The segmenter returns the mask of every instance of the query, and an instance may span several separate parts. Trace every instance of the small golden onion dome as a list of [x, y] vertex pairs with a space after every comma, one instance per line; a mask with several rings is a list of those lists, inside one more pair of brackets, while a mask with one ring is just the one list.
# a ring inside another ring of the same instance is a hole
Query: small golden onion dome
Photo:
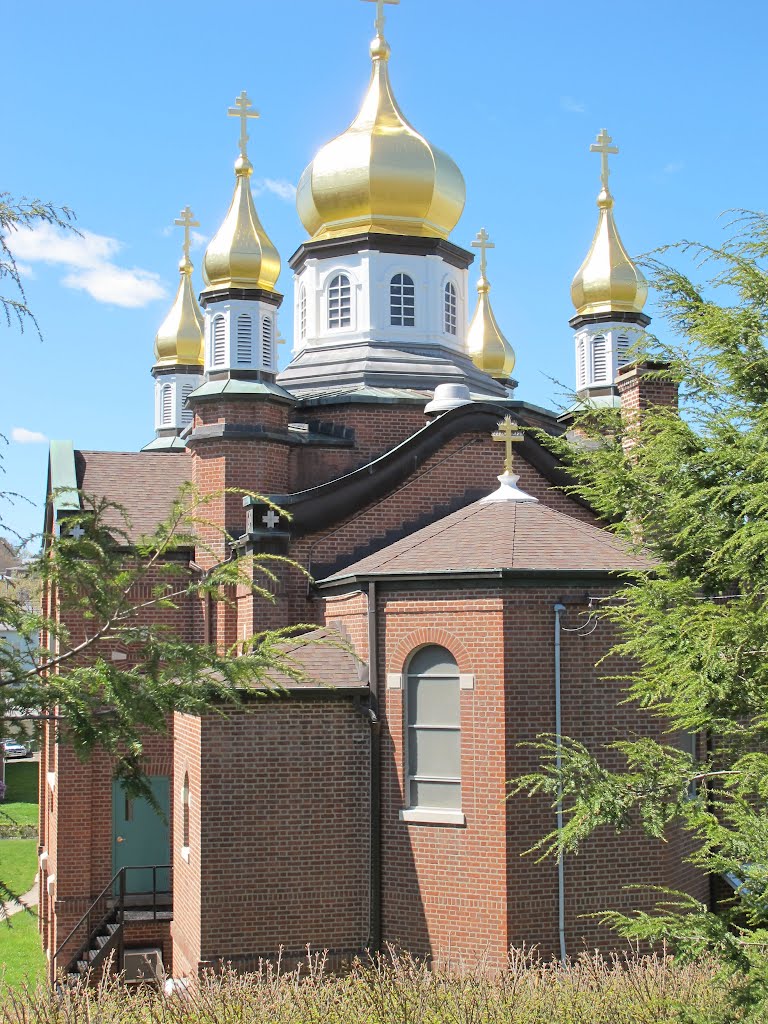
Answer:
[[155, 338], [155, 356], [157, 365], [173, 365], [204, 366], [204, 345], [203, 318], [192, 285], [192, 276], [193, 266], [186, 253], [179, 264], [181, 278], [173, 305], [158, 331]]
[[203, 263], [203, 277], [208, 290], [231, 287], [244, 288], [256, 288], [273, 291], [281, 270], [279, 254], [260, 223], [252, 196], [250, 180], [254, 167], [242, 152], [235, 163], [236, 184], [232, 201], [223, 223], [207, 247]]
[[507, 380], [511, 375], [516, 359], [514, 350], [500, 330], [492, 309], [489, 295], [491, 287], [487, 279], [487, 250], [496, 247], [483, 227], [471, 245], [481, 250], [480, 263], [480, 277], [477, 284], [478, 296], [478, 303], [470, 325], [467, 337], [468, 352], [474, 363], [479, 369], [496, 379]]
[[348, 129], [323, 147], [302, 174], [297, 191], [297, 210], [305, 228], [314, 240], [339, 237], [368, 232], [447, 238], [461, 216], [466, 196], [464, 179], [458, 167], [446, 153], [432, 145], [409, 124], [394, 98], [388, 74], [389, 45], [379, 33], [371, 44], [372, 70], [370, 84], [360, 112]]
[[613, 216], [613, 197], [604, 185], [597, 199], [599, 214], [598, 225], [588, 254], [573, 280], [571, 287], [571, 296], [577, 315], [586, 315], [611, 312], [641, 313], [647, 299], [648, 286], [645, 278], [629, 257], [620, 238]]

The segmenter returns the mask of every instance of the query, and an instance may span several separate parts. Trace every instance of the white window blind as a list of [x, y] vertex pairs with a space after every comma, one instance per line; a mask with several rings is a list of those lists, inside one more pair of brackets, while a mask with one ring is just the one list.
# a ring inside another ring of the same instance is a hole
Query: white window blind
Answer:
[[303, 285], [300, 290], [299, 307], [299, 331], [301, 339], [305, 339], [307, 332], [307, 300], [306, 289]]
[[161, 396], [161, 421], [163, 425], [170, 425], [172, 422], [173, 398], [172, 385], [166, 384], [162, 387]]
[[450, 652], [441, 646], [431, 645], [416, 652], [410, 662], [407, 674], [406, 712], [407, 732], [407, 798], [410, 808], [461, 809], [460, 679], [457, 665]]
[[191, 408], [186, 405], [186, 401], [193, 390], [193, 384], [187, 383], [182, 386], [181, 393], [181, 404], [182, 406], [181, 421], [184, 426], [191, 424], [193, 416]]

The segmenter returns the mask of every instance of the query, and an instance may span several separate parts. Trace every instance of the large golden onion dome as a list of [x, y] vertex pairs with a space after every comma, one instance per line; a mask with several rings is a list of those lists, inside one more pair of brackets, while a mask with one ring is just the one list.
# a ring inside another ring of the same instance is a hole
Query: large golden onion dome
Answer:
[[360, 112], [347, 130], [324, 146], [302, 174], [297, 191], [297, 210], [305, 228], [314, 240], [371, 232], [447, 238], [461, 216], [466, 194], [464, 179], [458, 167], [446, 153], [432, 145], [409, 124], [394, 98], [388, 74], [389, 46], [380, 30], [371, 45], [372, 69], [370, 84]]
[[182, 213], [182, 220], [176, 220], [176, 224], [185, 226], [185, 240], [183, 257], [179, 264], [181, 278], [173, 305], [155, 336], [155, 349], [156, 365], [204, 366], [204, 338], [203, 317], [196, 298], [192, 284], [193, 266], [189, 258], [189, 228], [196, 225], [188, 206]]
[[481, 259], [480, 276], [477, 286], [478, 294], [478, 303], [467, 334], [467, 345], [469, 354], [473, 362], [481, 370], [497, 380], [507, 380], [513, 371], [516, 359], [514, 350], [499, 328], [491, 306], [489, 294], [491, 288], [486, 275], [486, 249], [496, 247], [490, 242], [486, 230], [482, 228], [472, 246], [481, 249]]
[[611, 139], [603, 128], [596, 143], [591, 146], [592, 151], [600, 152], [603, 160], [602, 188], [598, 196], [599, 220], [589, 253], [574, 278], [571, 287], [571, 296], [577, 315], [585, 315], [615, 312], [641, 313], [648, 296], [648, 286], [645, 277], [629, 257], [618, 233], [613, 214], [614, 201], [608, 187], [607, 153], [618, 153], [618, 148], [609, 146]]
[[231, 115], [241, 117], [240, 155], [235, 163], [236, 184], [230, 208], [221, 226], [207, 247], [203, 263], [203, 277], [208, 290], [233, 287], [273, 291], [281, 270], [280, 256], [260, 222], [253, 199], [250, 180], [254, 169], [245, 151], [248, 137], [245, 131], [246, 118], [258, 115], [248, 109], [252, 105], [243, 91], [236, 101], [238, 107], [229, 111]]

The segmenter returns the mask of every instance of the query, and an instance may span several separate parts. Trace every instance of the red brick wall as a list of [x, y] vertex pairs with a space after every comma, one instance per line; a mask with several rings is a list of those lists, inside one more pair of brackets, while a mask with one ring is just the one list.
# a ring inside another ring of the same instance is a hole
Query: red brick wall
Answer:
[[[200, 959], [201, 929], [200, 917], [201, 897], [201, 852], [200, 839], [202, 820], [201, 720], [197, 717], [177, 713], [174, 717], [174, 761], [172, 783], [173, 799], [174, 837], [172, 856], [174, 886], [173, 899], [174, 917], [171, 927], [173, 947], [173, 977], [182, 977], [196, 974]], [[188, 859], [182, 857], [182, 809], [181, 794], [185, 774], [188, 774], [190, 790], [189, 810], [190, 826], [190, 843]]]
[[[524, 853], [556, 825], [548, 799], [520, 795], [507, 800], [507, 781], [536, 767], [536, 754], [518, 745], [555, 729], [554, 678], [554, 604], [564, 599], [568, 609], [563, 617], [561, 673], [563, 734], [580, 740], [595, 750], [615, 739], [642, 733], [663, 738], [663, 724], [623, 703], [624, 689], [605, 676], [623, 669], [619, 664], [594, 665], [613, 643], [608, 624], [591, 624], [580, 632], [565, 632], [585, 624], [584, 588], [563, 587], [410, 591], [399, 584], [379, 585], [379, 695], [382, 718], [382, 836], [384, 937], [416, 953], [474, 958], [482, 954], [501, 964], [507, 945], [536, 944], [546, 954], [558, 952], [557, 866], [551, 859], [540, 864]], [[466, 816], [466, 827], [399, 822], [405, 789], [403, 691], [386, 688], [386, 673], [402, 673], [409, 653], [423, 643], [439, 643], [452, 651], [461, 671], [475, 674], [475, 689], [461, 691], [462, 739], [462, 809]], [[565, 858], [566, 944], [571, 953], [587, 946], [615, 947], [617, 937], [586, 916], [610, 908], [651, 908], [653, 896], [623, 889], [636, 881], [685, 889], [706, 902], [707, 878], [681, 862], [691, 843], [673, 829], [666, 844], [654, 842], [636, 831], [619, 837], [604, 831], [585, 843], [579, 855]], [[329, 600], [325, 617], [343, 622], [363, 653], [363, 595], [357, 593]], [[619, 766], [617, 755], [603, 755], [608, 765]]]
[[350, 953], [362, 949], [368, 934], [369, 796], [369, 726], [350, 699], [301, 701], [287, 697], [226, 716], [210, 715], [200, 721], [200, 753], [194, 754], [191, 734], [185, 752], [177, 755], [177, 779], [187, 763], [192, 781], [198, 757], [201, 781], [192, 788], [192, 805], [200, 811], [191, 821], [193, 840], [189, 867], [178, 863], [174, 929], [177, 952], [173, 969], [194, 958], [194, 942], [185, 938], [197, 913], [197, 877], [201, 915], [199, 960], [213, 962], [223, 957], [240, 964], [252, 963], [255, 956], [275, 954], [281, 946], [299, 953], [305, 945]]

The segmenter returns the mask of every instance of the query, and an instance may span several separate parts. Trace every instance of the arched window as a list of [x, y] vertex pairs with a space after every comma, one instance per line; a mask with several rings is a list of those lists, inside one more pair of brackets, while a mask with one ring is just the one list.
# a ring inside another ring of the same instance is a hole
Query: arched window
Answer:
[[307, 334], [307, 301], [306, 288], [302, 285], [300, 290], [299, 301], [299, 334], [301, 339], [305, 339]]
[[182, 408], [181, 417], [182, 425], [185, 426], [191, 424], [193, 416], [192, 411], [186, 403], [194, 388], [193, 384], [187, 383], [182, 386], [181, 393], [181, 404]]
[[171, 384], [166, 384], [162, 386], [161, 395], [161, 423], [164, 425], [171, 425], [173, 421], [173, 393]]
[[182, 847], [188, 850], [190, 845], [190, 795], [189, 778], [188, 773], [185, 773], [183, 782], [181, 798], [182, 812]]
[[270, 368], [272, 364], [272, 319], [266, 315], [262, 321], [262, 365], [266, 368]]
[[616, 345], [617, 347], [617, 362], [619, 367], [626, 365], [629, 362], [628, 353], [630, 346], [630, 339], [625, 333], [618, 336]]
[[240, 314], [237, 319], [236, 347], [237, 359], [237, 363], [241, 365], [250, 365], [252, 361], [252, 317], [248, 314]]
[[444, 331], [455, 336], [457, 333], [457, 328], [458, 318], [457, 313], [458, 307], [457, 294], [455, 286], [452, 282], [448, 282], [445, 286], [444, 293]]
[[577, 344], [577, 387], [584, 387], [586, 383], [585, 347], [584, 339], [582, 337]]
[[351, 327], [351, 286], [349, 277], [340, 273], [334, 277], [329, 286], [328, 293], [328, 329]]
[[592, 378], [594, 382], [603, 382], [607, 380], [606, 340], [604, 336], [599, 335], [594, 337], [593, 342], [593, 371]]
[[224, 315], [220, 314], [214, 317], [212, 328], [212, 366], [223, 366], [225, 363], [225, 352], [226, 330], [225, 320]]
[[391, 326], [415, 327], [415, 288], [413, 280], [410, 276], [403, 274], [397, 274], [392, 279], [390, 285], [390, 308]]
[[460, 707], [460, 681], [457, 663], [448, 650], [441, 646], [431, 645], [420, 649], [412, 657], [408, 666], [406, 688], [407, 710], [407, 802], [411, 808], [461, 809]]

